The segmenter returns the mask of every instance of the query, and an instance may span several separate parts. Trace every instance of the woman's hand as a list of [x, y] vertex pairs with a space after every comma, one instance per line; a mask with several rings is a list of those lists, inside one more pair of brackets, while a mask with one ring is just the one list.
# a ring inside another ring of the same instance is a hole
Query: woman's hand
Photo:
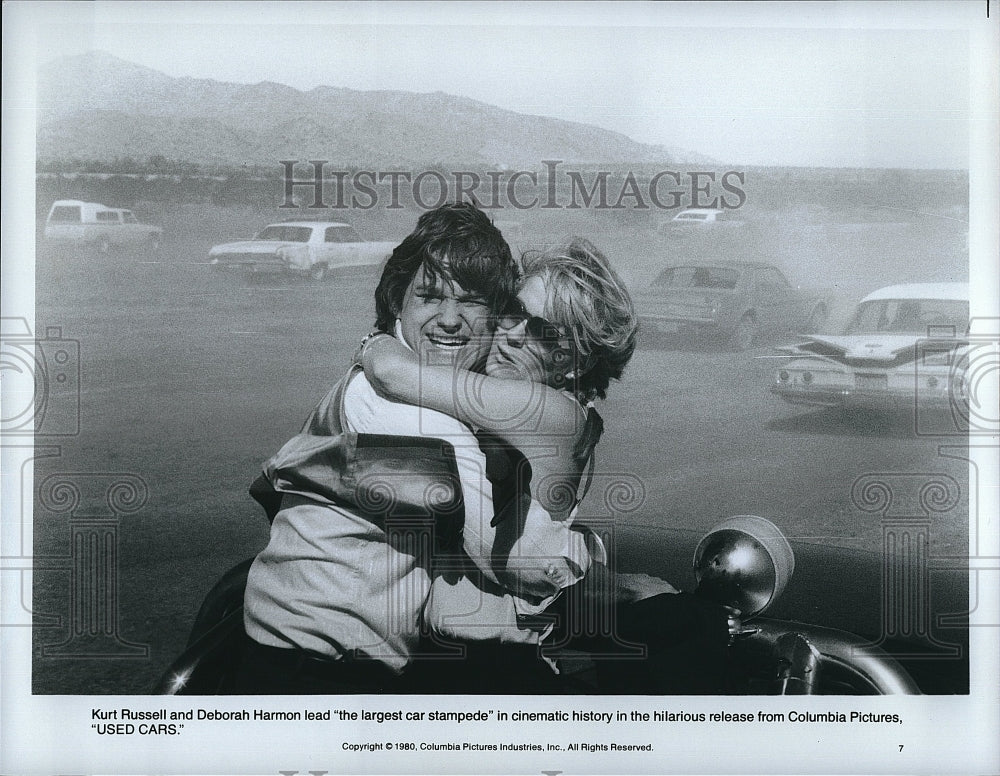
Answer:
[[373, 339], [383, 333], [376, 330], [373, 330], [362, 338], [352, 357], [352, 363], [357, 364], [362, 364], [362, 357], [367, 344]]
[[[366, 372], [375, 371], [380, 363], [378, 355], [390, 352], [387, 348], [395, 347], [404, 348], [393, 336], [383, 332], [374, 331], [364, 337], [354, 355], [354, 362], [362, 365]], [[384, 343], [385, 348], [381, 347]]]
[[581, 585], [584, 596], [593, 600], [594, 606], [603, 607], [631, 603], [665, 593], [674, 594], [680, 592], [665, 580], [643, 573], [614, 573], [602, 563], [593, 563]]
[[406, 385], [416, 391], [419, 387], [419, 366], [415, 354], [395, 337], [386, 333], [376, 332], [365, 337], [355, 355], [355, 362], [361, 365], [370, 384], [382, 396], [390, 399], [406, 401], [408, 396]]
[[615, 577], [616, 599], [620, 602], [633, 602], [665, 593], [674, 594], [680, 592], [669, 583], [659, 578], [643, 573], [617, 573]]

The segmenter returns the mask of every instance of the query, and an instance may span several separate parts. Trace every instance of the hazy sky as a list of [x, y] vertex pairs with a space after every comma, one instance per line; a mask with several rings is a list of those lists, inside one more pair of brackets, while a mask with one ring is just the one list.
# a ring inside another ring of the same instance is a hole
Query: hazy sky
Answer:
[[276, 81], [304, 90], [319, 85], [459, 94], [517, 111], [595, 124], [643, 141], [692, 150], [732, 164], [966, 168], [968, 164], [970, 105], [968, 28], [970, 17], [983, 11], [981, 3], [653, 4], [558, 3], [524, 4], [351, 3], [347, 4], [99, 3], [38, 6], [49, 22], [38, 27], [37, 61], [97, 48], [172, 75], [240, 82]]

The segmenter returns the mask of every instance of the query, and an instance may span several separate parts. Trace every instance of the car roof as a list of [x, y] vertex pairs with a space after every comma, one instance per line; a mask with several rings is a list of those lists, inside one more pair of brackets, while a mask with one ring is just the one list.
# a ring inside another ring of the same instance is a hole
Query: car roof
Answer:
[[921, 283], [901, 284], [884, 287], [877, 290], [868, 295], [860, 301], [864, 302], [888, 299], [924, 299], [969, 300], [969, 284], [957, 282], [941, 282], [939, 283]]
[[727, 260], [710, 260], [698, 259], [687, 262], [672, 264], [663, 270], [684, 267], [702, 267], [709, 268], [713, 267], [743, 269], [760, 269], [767, 268], [780, 269], [775, 265], [763, 262]]
[[329, 227], [333, 226], [342, 227], [350, 227], [350, 224], [342, 222], [310, 221], [284, 221], [270, 224], [267, 226], [295, 226], [318, 227]]
[[98, 208], [108, 210], [117, 210], [117, 208], [107, 206], [101, 203], [82, 201], [83, 200], [65, 199], [54, 201], [52, 207], [61, 206], [79, 206], [87, 208]]

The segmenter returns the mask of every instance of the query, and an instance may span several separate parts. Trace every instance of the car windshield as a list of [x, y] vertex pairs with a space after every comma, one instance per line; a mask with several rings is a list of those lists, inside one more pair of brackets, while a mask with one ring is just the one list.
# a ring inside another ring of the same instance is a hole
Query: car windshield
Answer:
[[264, 241], [308, 242], [312, 231], [310, 227], [302, 226], [272, 225], [266, 227], [258, 233], [254, 239]]
[[735, 289], [739, 279], [739, 273], [737, 269], [724, 267], [673, 267], [664, 271], [653, 284], [660, 287], [681, 288]]
[[962, 334], [968, 329], [969, 303], [964, 300], [930, 299], [883, 299], [861, 303], [845, 333], [854, 334], [886, 333], [891, 334], [927, 334], [929, 327], [949, 327]]
[[330, 226], [325, 231], [325, 242], [332, 243], [350, 243], [361, 242], [360, 238], [352, 227], [348, 226]]

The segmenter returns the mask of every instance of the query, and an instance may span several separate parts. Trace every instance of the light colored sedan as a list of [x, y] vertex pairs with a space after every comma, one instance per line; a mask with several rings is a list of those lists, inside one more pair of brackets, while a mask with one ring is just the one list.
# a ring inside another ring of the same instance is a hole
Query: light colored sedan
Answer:
[[251, 239], [215, 245], [209, 252], [209, 265], [216, 269], [231, 269], [244, 270], [252, 274], [263, 274], [287, 272], [305, 274], [317, 281], [323, 280], [330, 271], [342, 269], [377, 268], [396, 246], [394, 242], [373, 242], [362, 239], [350, 224], [329, 221], [290, 220], [267, 226]]
[[967, 401], [966, 381], [969, 314], [969, 289], [967, 283], [924, 283], [887, 286], [863, 297], [843, 335], [817, 335], [797, 345], [778, 349], [790, 358], [775, 373], [771, 390], [790, 403], [817, 406], [857, 406], [876, 409], [909, 408], [952, 408]]

